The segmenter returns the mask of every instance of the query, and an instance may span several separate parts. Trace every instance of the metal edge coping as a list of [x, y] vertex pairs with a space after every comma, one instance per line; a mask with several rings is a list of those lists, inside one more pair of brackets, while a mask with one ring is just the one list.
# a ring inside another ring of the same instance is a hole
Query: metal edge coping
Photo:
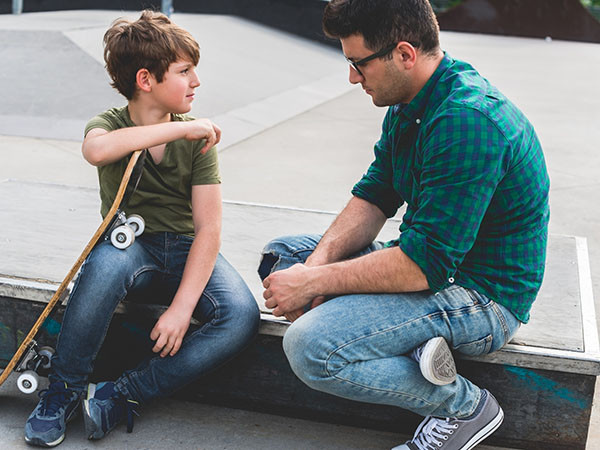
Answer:
[[588, 250], [587, 241], [586, 237], [574, 237], [576, 245], [578, 269], [580, 287], [581, 307], [580, 311], [582, 320], [583, 335], [584, 341], [584, 353], [600, 360], [600, 348], [593, 293], [591, 273]]
[[[331, 215], [338, 215], [341, 211], [330, 211], [315, 209], [280, 205], [276, 205], [253, 202], [242, 201], [234, 200], [228, 200], [224, 199], [223, 203], [227, 204], [244, 206], [255, 207], [259, 207], [263, 208], [284, 210], [298, 212], [314, 213], [318, 214]], [[397, 222], [401, 222], [401, 219], [392, 217], [385, 221]]]

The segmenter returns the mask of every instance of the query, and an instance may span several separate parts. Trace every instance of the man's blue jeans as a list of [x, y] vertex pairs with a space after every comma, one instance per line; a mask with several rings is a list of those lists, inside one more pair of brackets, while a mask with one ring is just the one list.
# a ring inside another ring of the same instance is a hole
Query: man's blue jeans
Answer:
[[[507, 309], [473, 290], [454, 285], [440, 292], [426, 291], [396, 294], [355, 294], [336, 297], [307, 312], [292, 324], [284, 336], [283, 347], [294, 373], [309, 386], [317, 390], [357, 401], [398, 406], [424, 416], [464, 418], [473, 413], [482, 394], [479, 388], [460, 375], [455, 382], [444, 386], [431, 385], [421, 374], [418, 363], [408, 356], [412, 350], [434, 337], [443, 336], [454, 351], [467, 355], [480, 355], [498, 350], [509, 341], [521, 324]], [[303, 263], [312, 252], [320, 240], [318, 234], [277, 238], [265, 246], [259, 272], [263, 279], [273, 271], [285, 269], [296, 263]], [[356, 256], [381, 249], [384, 244], [376, 242]]]
[[[169, 305], [178, 288], [193, 238], [171, 233], [143, 234], [126, 250], [115, 249], [108, 241], [100, 243], [91, 253], [82, 267], [67, 306], [52, 366], [51, 381], [63, 380], [73, 389], [84, 390], [94, 362], [104, 339], [115, 308], [123, 300], [155, 304]], [[157, 355], [142, 362], [137, 368], [128, 371], [117, 380], [117, 389], [141, 403], [168, 394], [228, 361], [248, 345], [257, 332], [260, 318], [257, 303], [246, 284], [232, 266], [219, 254], [212, 274], [193, 314], [202, 324], [195, 332], [188, 331], [180, 349], [175, 355], [162, 358]]]

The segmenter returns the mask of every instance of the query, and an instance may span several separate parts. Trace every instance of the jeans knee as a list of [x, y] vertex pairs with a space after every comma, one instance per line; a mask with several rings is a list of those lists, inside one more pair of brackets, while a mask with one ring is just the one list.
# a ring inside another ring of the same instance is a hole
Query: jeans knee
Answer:
[[299, 235], [295, 236], [284, 236], [271, 240], [263, 249], [261, 253], [262, 255], [258, 270], [259, 276], [263, 281], [271, 273], [275, 271], [285, 269], [297, 263], [303, 263], [314, 249], [320, 240], [320, 236], [316, 235]]
[[322, 346], [317, 345], [318, 334], [310, 325], [310, 321], [298, 320], [291, 325], [286, 332], [283, 339], [283, 348], [291, 368], [298, 378], [306, 384], [314, 389], [318, 389], [319, 381], [327, 377], [326, 363], [327, 359], [327, 354], [323, 351]]

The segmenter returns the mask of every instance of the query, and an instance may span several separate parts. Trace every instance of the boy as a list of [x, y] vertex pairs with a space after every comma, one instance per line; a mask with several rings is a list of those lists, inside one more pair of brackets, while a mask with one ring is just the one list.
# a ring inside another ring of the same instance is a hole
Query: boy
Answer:
[[[221, 197], [216, 146], [220, 138], [220, 128], [206, 119], [195, 120], [184, 114], [190, 111], [195, 89], [201, 84], [194, 70], [199, 60], [199, 46], [189, 33], [174, 24], [163, 14], [145, 11], [136, 22], [118, 19], [104, 35], [106, 66], [115, 88], [128, 99], [128, 106], [109, 110], [92, 119], [86, 127], [82, 150], [85, 160], [98, 167], [103, 216], [108, 212], [131, 152], [148, 147], [148, 156], [140, 183], [127, 208], [127, 214], [138, 213], [145, 219], [146, 231], [126, 250], [118, 250], [108, 240], [98, 244], [83, 265], [68, 303], [49, 378], [50, 384], [25, 424], [26, 443], [48, 447], [56, 446], [64, 439], [66, 424], [76, 413], [81, 402], [86, 432], [89, 439], [100, 439], [127, 418], [129, 433], [136, 407], [156, 398], [163, 397], [224, 363], [242, 350], [257, 332], [259, 320], [257, 303], [241, 277], [219, 253], [221, 224]], [[131, 302], [162, 303], [169, 306], [151, 331], [155, 355], [112, 382], [89, 384], [87, 380], [116, 306], [126, 297]], [[192, 316], [203, 324], [197, 331], [186, 333]]]

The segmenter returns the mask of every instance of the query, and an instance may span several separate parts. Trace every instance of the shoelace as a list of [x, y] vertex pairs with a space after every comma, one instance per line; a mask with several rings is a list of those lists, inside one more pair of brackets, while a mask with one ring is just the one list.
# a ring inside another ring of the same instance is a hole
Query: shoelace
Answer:
[[127, 399], [127, 397], [119, 392], [115, 396], [115, 403], [120, 407], [112, 408], [109, 412], [109, 417], [112, 422], [118, 422], [125, 414], [127, 418], [127, 432], [130, 433], [132, 432], [134, 424], [134, 416], [139, 416], [139, 413], [137, 412], [138, 402], [131, 399]]
[[39, 392], [38, 395], [42, 401], [41, 404], [41, 414], [55, 415], [60, 409], [62, 407], [68, 403], [72, 395], [71, 391], [68, 390], [66, 383], [57, 382], [52, 384], [46, 389]]
[[127, 432], [130, 433], [132, 432], [134, 423], [134, 415], [139, 417], [139, 413], [138, 413], [136, 408], [139, 406], [139, 403], [133, 400], [129, 399], [128, 398], [126, 402], [127, 416]]
[[416, 430], [416, 431], [411, 442], [420, 450], [433, 450], [441, 447], [451, 434], [458, 428], [458, 424], [450, 423], [450, 418], [443, 419], [439, 419], [428, 415]]

